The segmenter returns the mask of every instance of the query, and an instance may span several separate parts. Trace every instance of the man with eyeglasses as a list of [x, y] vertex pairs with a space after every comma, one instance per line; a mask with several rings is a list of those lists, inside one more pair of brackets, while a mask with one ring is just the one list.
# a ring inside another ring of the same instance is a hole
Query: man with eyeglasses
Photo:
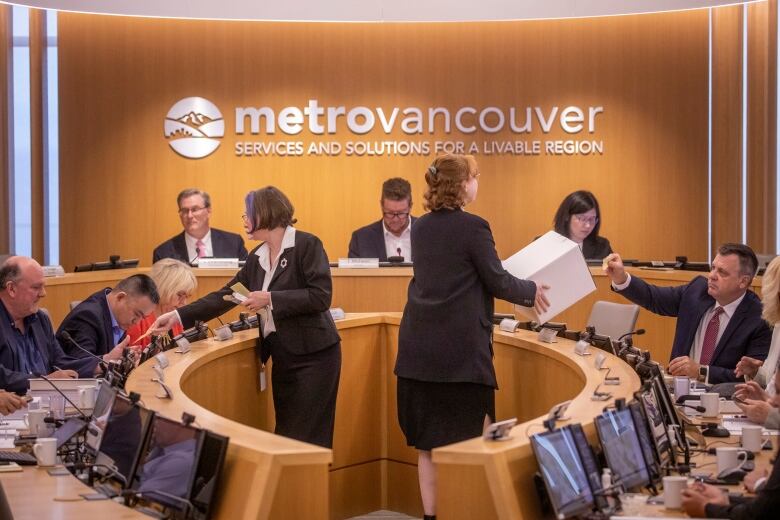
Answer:
[[59, 327], [56, 336], [64, 351], [75, 358], [85, 358], [94, 359], [86, 351], [107, 361], [120, 359], [128, 345], [127, 330], [154, 311], [159, 301], [159, 295], [154, 282], [148, 275], [137, 274], [119, 281], [115, 287], [102, 289], [91, 295], [76, 306], [65, 318]]
[[652, 285], [626, 272], [619, 254], [613, 254], [606, 258], [606, 273], [611, 279], [613, 289], [633, 302], [659, 315], [677, 317], [676, 327], [671, 356], [667, 372], [674, 376], [686, 376], [707, 384], [738, 382], [735, 368], [744, 355], [759, 360], [767, 359], [772, 332], [762, 317], [762, 304], [757, 295], [749, 289], [758, 265], [756, 256], [750, 247], [743, 244], [728, 243], [720, 246], [707, 277], [698, 276], [685, 285], [666, 287]]
[[[11, 256], [0, 267], [0, 389], [21, 394], [27, 392], [30, 378], [45, 375], [54, 378], [74, 378], [80, 375], [86, 377], [93, 375], [95, 363], [67, 356], [55, 338], [51, 322], [46, 312], [39, 307], [39, 302], [46, 294], [43, 270], [39, 264], [31, 258], [20, 256]], [[1, 395], [6, 404], [0, 405], [0, 413], [9, 413], [24, 405], [10, 395]]]
[[380, 204], [383, 215], [381, 220], [361, 228], [353, 232], [349, 246], [348, 257], [353, 258], [378, 258], [380, 262], [387, 262], [389, 257], [402, 257], [402, 262], [412, 262], [411, 237], [411, 229], [416, 218], [411, 216], [412, 199], [410, 182], [402, 178], [390, 178], [383, 183]]
[[206, 192], [191, 188], [180, 192], [177, 198], [178, 212], [183, 228], [183, 232], [162, 243], [153, 252], [153, 263], [163, 258], [173, 258], [189, 264], [195, 264], [199, 258], [209, 257], [246, 259], [248, 254], [241, 236], [237, 234], [210, 227], [209, 222], [212, 211], [210, 197]]

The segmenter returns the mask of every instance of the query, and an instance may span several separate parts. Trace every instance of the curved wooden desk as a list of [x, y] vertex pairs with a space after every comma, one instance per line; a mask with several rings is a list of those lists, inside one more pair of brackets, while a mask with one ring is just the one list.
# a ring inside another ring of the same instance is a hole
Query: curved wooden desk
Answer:
[[[416, 452], [407, 446], [397, 423], [394, 368], [400, 314], [350, 315], [337, 324], [342, 338], [343, 359], [333, 451], [273, 435], [273, 408], [270, 391], [258, 392], [254, 348], [256, 330], [240, 332], [226, 342], [210, 340], [195, 343], [189, 354], [166, 353], [171, 363], [164, 375], [175, 396], [170, 400], [159, 399], [151, 361], [138, 368], [129, 379], [127, 389], [141, 393], [144, 405], [174, 419], [187, 412], [196, 416], [198, 425], [231, 437], [216, 518], [344, 518], [380, 509], [390, 509], [420, 516], [421, 512], [416, 477]], [[514, 429], [514, 440], [503, 443], [487, 443], [478, 438], [433, 451], [439, 468], [441, 518], [534, 518], [538, 512], [534, 493], [528, 485], [536, 464], [527, 439], [553, 404], [574, 398], [569, 414], [574, 422], [582, 422], [588, 434], [593, 437], [592, 419], [608, 402], [593, 403], [588, 399], [604, 375], [593, 367], [593, 356], [581, 357], [573, 353], [573, 342], [561, 339], [555, 344], [539, 343], [531, 332], [523, 331], [513, 334], [495, 332], [495, 362], [500, 388], [497, 394], [497, 418], [517, 417], [523, 423]], [[605, 365], [621, 378], [621, 385], [608, 387], [617, 397], [629, 397], [640, 386], [636, 374], [620, 360], [611, 356]]]

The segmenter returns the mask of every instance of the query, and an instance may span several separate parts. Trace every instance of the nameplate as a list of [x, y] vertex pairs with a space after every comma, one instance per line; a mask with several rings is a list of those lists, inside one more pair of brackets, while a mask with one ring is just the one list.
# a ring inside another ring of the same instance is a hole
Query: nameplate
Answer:
[[173, 351], [177, 353], [183, 353], [181, 354], [188, 353], [191, 349], [191, 344], [186, 338], [182, 337], [176, 341], [178, 347]]
[[539, 332], [538, 336], [538, 340], [542, 342], [549, 343], [556, 343], [555, 336], [556, 338], [558, 330], [543, 327]]
[[575, 346], [575, 353], [582, 356], [590, 355], [589, 349], [590, 345], [587, 341], [579, 340]]
[[338, 265], [339, 268], [355, 269], [368, 268], [379, 268], [379, 258], [339, 258]]
[[499, 324], [499, 329], [506, 332], [514, 333], [519, 327], [519, 322], [520, 321], [508, 318], [503, 318]]
[[43, 271], [45, 277], [53, 277], [64, 276], [65, 273], [63, 267], [60, 265], [48, 265], [42, 267]]
[[344, 310], [341, 308], [336, 307], [338, 308], [333, 308], [329, 309], [331, 315], [334, 321], [339, 320], [345, 319], [346, 315]]
[[238, 258], [200, 258], [198, 260], [197, 267], [205, 269], [216, 269], [231, 268], [236, 269], [239, 267], [238, 262]]

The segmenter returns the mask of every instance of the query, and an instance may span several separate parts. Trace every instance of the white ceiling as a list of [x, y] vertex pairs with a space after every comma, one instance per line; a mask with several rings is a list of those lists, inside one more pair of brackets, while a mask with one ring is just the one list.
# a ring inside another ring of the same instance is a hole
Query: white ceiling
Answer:
[[22, 0], [14, 2], [0, 2], [63, 11], [153, 17], [282, 21], [365, 22], [434, 22], [570, 18], [644, 13], [692, 9], [745, 3], [749, 0], [508, 0], [483, 0], [454, 2], [450, 0], [196, 0]]

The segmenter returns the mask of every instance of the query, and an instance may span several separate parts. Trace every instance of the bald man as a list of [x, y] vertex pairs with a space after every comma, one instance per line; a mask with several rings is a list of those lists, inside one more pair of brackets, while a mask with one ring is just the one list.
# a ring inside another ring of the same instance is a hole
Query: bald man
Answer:
[[29, 379], [42, 374], [52, 378], [63, 378], [90, 377], [95, 373], [96, 362], [90, 359], [76, 359], [66, 355], [55, 338], [49, 315], [39, 309], [39, 302], [46, 294], [43, 270], [37, 261], [27, 257], [11, 256], [0, 267], [0, 389], [23, 394], [29, 389]]

